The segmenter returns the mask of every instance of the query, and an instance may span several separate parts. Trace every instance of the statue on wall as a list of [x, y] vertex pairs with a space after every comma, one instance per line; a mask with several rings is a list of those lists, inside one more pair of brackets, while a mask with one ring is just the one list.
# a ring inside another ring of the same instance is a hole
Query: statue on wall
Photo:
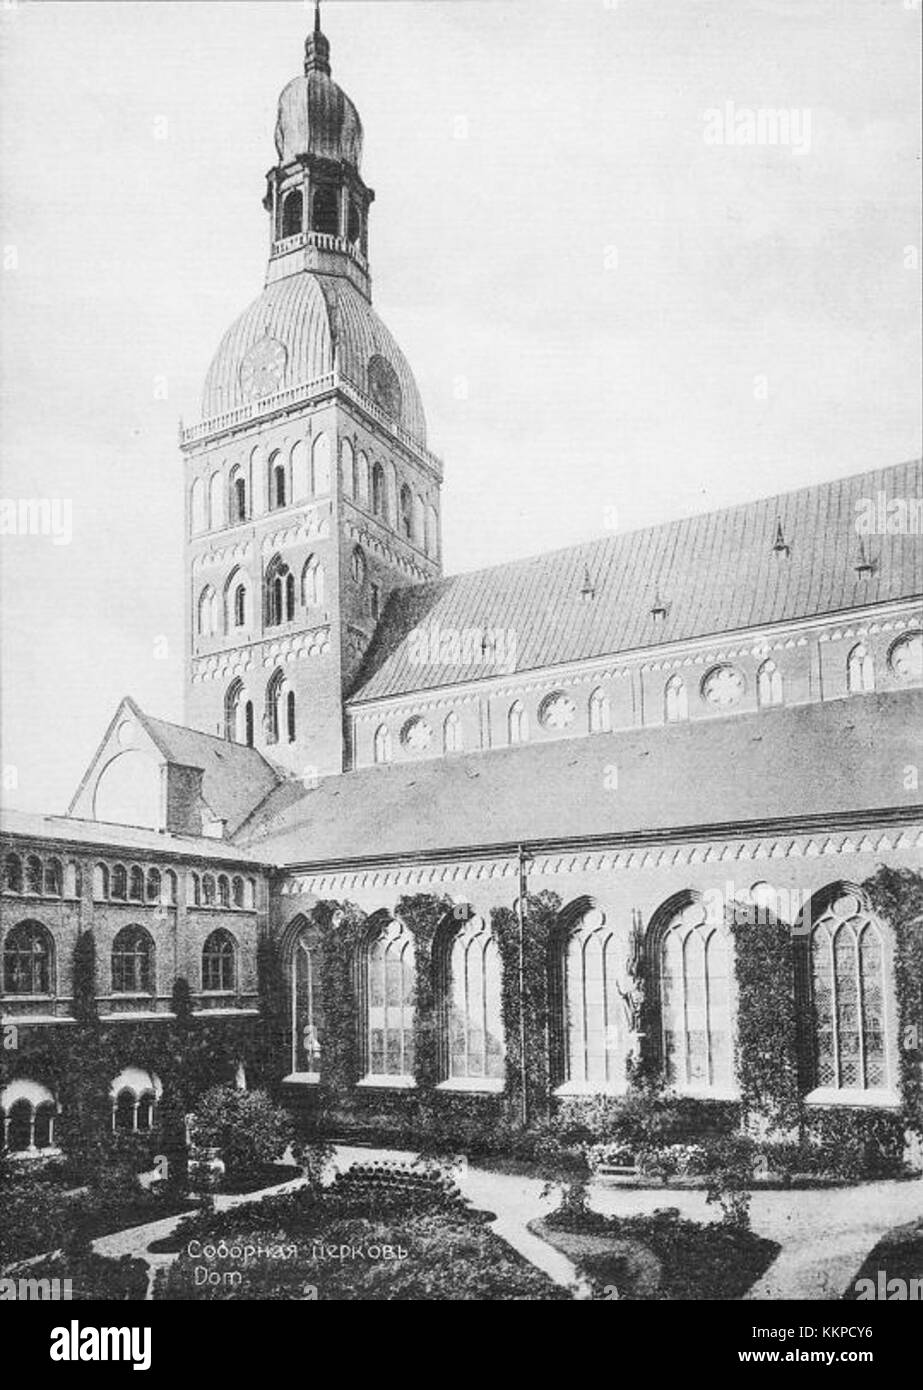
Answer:
[[643, 1035], [642, 1020], [645, 992], [644, 935], [639, 912], [634, 911], [624, 971], [617, 985], [625, 1012], [629, 1039], [628, 1056], [638, 1056]]

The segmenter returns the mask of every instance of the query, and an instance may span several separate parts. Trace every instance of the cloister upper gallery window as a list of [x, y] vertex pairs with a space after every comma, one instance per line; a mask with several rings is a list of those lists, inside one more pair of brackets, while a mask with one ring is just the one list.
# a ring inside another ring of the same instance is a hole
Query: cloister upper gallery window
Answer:
[[813, 1005], [815, 1081], [818, 1087], [839, 1090], [875, 1090], [887, 1087], [889, 1079], [884, 1018], [883, 945], [879, 924], [857, 893], [838, 888], [819, 914], [815, 913], [811, 939], [811, 988]]
[[204, 992], [233, 992], [236, 986], [236, 951], [234, 941], [230, 933], [223, 929], [218, 929], [209, 936], [203, 948], [202, 959], [202, 988]]
[[112, 981], [113, 994], [153, 994], [154, 968], [154, 944], [148, 932], [140, 926], [128, 926], [119, 931], [113, 943], [111, 963]]
[[366, 984], [366, 1063], [369, 1076], [412, 1079], [414, 1066], [415, 969], [413, 940], [405, 926], [397, 921], [390, 921], [375, 932], [367, 944], [365, 964]]
[[679, 722], [688, 718], [688, 697], [685, 684], [680, 676], [674, 675], [667, 683], [665, 690], [665, 718], [667, 722]]
[[50, 995], [54, 988], [54, 962], [52, 938], [46, 928], [38, 922], [26, 921], [15, 926], [6, 936], [3, 952], [3, 988], [5, 993], [23, 995]]
[[659, 1000], [664, 1068], [669, 1082], [680, 1089], [720, 1089], [732, 1086], [728, 940], [723, 923], [712, 923], [702, 902], [692, 901], [674, 911], [658, 930]]
[[783, 688], [782, 677], [774, 661], [767, 659], [759, 668], [757, 675], [757, 688], [758, 700], [761, 707], [778, 705], [782, 703], [783, 695]]
[[864, 644], [858, 643], [850, 652], [847, 661], [847, 686], [849, 693], [866, 693], [875, 690], [875, 673], [873, 657]]

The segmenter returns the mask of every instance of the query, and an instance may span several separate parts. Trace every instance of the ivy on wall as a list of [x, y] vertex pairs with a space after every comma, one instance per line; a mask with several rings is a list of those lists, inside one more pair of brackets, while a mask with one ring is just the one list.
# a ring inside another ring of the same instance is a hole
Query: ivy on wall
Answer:
[[923, 874], [907, 869], [898, 869], [882, 866], [862, 885], [875, 912], [891, 925], [894, 937], [894, 982], [897, 1010], [899, 1059], [898, 1083], [902, 1101], [902, 1119], [906, 1127], [923, 1137]]
[[772, 916], [761, 916], [757, 926], [752, 913], [736, 902], [727, 909], [726, 922], [734, 942], [733, 956], [737, 989], [737, 1011], [735, 1049], [736, 1067], [743, 1111], [764, 1117], [772, 1127], [785, 1130], [797, 1125], [801, 1117], [801, 1102], [796, 965], [790, 926]]

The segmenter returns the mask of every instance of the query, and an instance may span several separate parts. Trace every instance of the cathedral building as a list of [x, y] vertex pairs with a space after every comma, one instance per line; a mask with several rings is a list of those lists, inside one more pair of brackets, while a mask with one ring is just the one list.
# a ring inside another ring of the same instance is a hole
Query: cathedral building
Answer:
[[[4, 1142], [14, 1154], [53, 1153], [80, 1122], [80, 1047], [91, 1029], [105, 1037], [109, 1071], [95, 1079], [97, 1108], [114, 1130], [153, 1131], [178, 1079], [168, 1044], [181, 996], [214, 1051], [212, 1080], [267, 1085], [302, 1117], [322, 1110], [333, 1133], [413, 1136], [425, 1116], [465, 1133], [527, 1125], [561, 1108], [623, 1095], [640, 1069], [733, 1121], [761, 1099], [753, 1047], [801, 1114], [882, 1117], [904, 1141], [910, 1100], [920, 1089], [920, 1054], [905, 1045], [915, 996], [899, 990], [901, 928], [869, 886], [886, 871], [920, 870], [923, 826], [919, 781], [923, 719], [923, 547], [913, 525], [857, 530], [856, 517], [883, 496], [919, 517], [920, 462], [895, 466], [465, 574], [442, 574], [440, 459], [429, 450], [423, 405], [409, 363], [371, 303], [372, 191], [363, 180], [361, 117], [331, 75], [329, 44], [317, 24], [305, 45], [304, 71], [282, 90], [264, 202], [269, 248], [264, 289], [226, 332], [206, 373], [200, 420], [181, 429], [185, 495], [185, 725], [168, 724], [123, 699], [64, 815], [4, 814], [0, 922]], [[779, 1000], [778, 1028], [754, 1044], [755, 1001]]]

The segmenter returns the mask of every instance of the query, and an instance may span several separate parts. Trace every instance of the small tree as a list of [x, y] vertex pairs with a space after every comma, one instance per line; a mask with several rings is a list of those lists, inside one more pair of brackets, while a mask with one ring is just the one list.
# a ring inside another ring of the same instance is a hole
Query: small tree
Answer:
[[193, 1115], [191, 1136], [198, 1147], [219, 1149], [229, 1176], [245, 1176], [279, 1159], [293, 1140], [292, 1120], [284, 1109], [274, 1104], [268, 1094], [262, 1091], [244, 1091], [231, 1086], [217, 1086], [205, 1093]]

